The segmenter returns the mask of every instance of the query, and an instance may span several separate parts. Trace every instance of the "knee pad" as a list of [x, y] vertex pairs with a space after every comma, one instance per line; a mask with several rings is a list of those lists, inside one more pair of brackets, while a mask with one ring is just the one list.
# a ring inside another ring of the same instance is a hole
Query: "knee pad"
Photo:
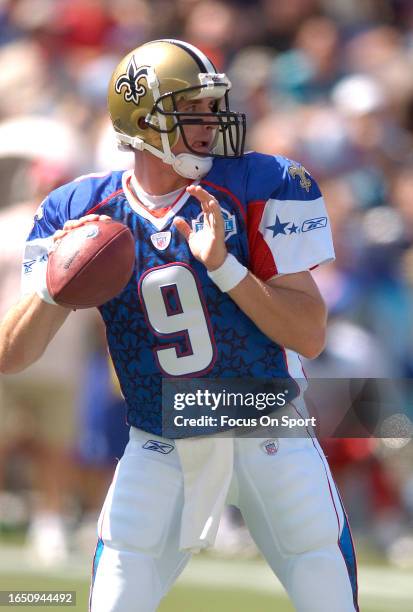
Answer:
[[314, 484], [308, 477], [306, 471], [298, 470], [292, 481], [281, 488], [277, 488], [277, 499], [270, 501], [267, 505], [266, 510], [281, 552], [288, 555], [300, 554], [331, 546], [337, 544], [339, 529], [338, 520], [334, 504], [329, 492], [322, 494], [320, 490], [316, 491]]
[[323, 456], [313, 444], [312, 440], [299, 440], [281, 440], [278, 453], [273, 456], [257, 453], [246, 468], [252, 497], [256, 497], [268, 522], [268, 526], [282, 555], [294, 555], [336, 545], [343, 522], [343, 514], [336, 490]]
[[182, 485], [180, 475], [174, 467], [167, 464], [161, 464], [142, 457], [129, 456], [123, 458], [119, 464], [113, 481], [104, 504], [98, 523], [98, 533], [103, 542], [113, 548], [126, 551], [139, 551], [150, 554], [155, 557], [159, 557], [162, 553], [170, 527], [179, 512], [179, 500], [182, 493]]

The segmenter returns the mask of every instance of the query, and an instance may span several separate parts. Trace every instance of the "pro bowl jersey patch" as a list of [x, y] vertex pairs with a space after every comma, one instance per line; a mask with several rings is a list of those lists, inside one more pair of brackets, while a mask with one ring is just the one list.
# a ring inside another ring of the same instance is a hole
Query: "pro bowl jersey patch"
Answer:
[[[227, 210], [222, 207], [220, 207], [222, 215], [224, 220], [225, 234], [225, 240], [226, 242], [229, 238], [237, 233], [237, 226], [236, 219], [235, 215], [230, 214]], [[203, 229], [204, 223], [204, 213], [200, 211], [200, 213], [192, 222], [192, 227], [193, 231], [197, 232]]]

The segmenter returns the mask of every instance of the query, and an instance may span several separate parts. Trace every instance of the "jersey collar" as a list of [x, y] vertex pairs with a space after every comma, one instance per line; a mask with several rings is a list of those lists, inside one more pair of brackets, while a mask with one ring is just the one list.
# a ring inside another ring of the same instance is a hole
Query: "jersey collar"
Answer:
[[[122, 176], [122, 187], [129, 204], [136, 214], [151, 222], [154, 227], [159, 231], [166, 227], [170, 221], [183, 206], [191, 195], [183, 188], [178, 195], [176, 199], [170, 207], [156, 209], [151, 211], [140, 202], [131, 186], [131, 181], [133, 170], [126, 170]], [[197, 185], [200, 182], [195, 180], [193, 184]]]

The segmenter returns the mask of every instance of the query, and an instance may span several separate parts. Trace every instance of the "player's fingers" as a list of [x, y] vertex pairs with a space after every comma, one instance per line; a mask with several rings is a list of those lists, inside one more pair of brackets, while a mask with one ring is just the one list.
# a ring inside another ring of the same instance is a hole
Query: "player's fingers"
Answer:
[[185, 239], [188, 240], [192, 232], [192, 230], [188, 223], [182, 218], [177, 216], [174, 220], [174, 225]]
[[212, 230], [216, 225], [212, 209], [209, 202], [205, 202], [207, 203], [202, 204], [202, 209], [204, 213], [204, 225], [209, 226]]
[[204, 222], [210, 227], [216, 226], [216, 221], [213, 215], [213, 210], [220, 210], [219, 204], [215, 198], [207, 191], [198, 185], [198, 186], [190, 185], [192, 186], [187, 187], [187, 191], [192, 195], [197, 198], [200, 202], [202, 210], [204, 214]]
[[80, 219], [73, 219], [66, 221], [63, 227], [63, 230], [69, 230], [80, 226], [86, 223], [96, 221], [106, 221], [112, 218], [107, 215], [90, 214], [79, 218]]
[[224, 220], [223, 218], [221, 209], [219, 205], [216, 201], [211, 200], [209, 203], [209, 212], [212, 219], [213, 225], [216, 227], [220, 227], [220, 228], [224, 226]]
[[112, 221], [112, 217], [109, 217], [109, 215], [98, 215], [92, 214], [94, 215], [85, 215], [84, 217], [80, 217], [80, 219], [78, 219], [79, 223], [88, 223], [91, 221]]
[[78, 219], [73, 219], [66, 221], [61, 230], [57, 230], [53, 236], [53, 239], [56, 240], [63, 238], [69, 231], [73, 229], [81, 226], [88, 222], [99, 221], [112, 221], [111, 217], [107, 215], [90, 214], [82, 217]]
[[68, 230], [78, 226], [82, 224], [83, 223], [79, 220], [69, 220], [65, 222], [63, 226], [63, 230]]
[[66, 233], [71, 230], [73, 229], [81, 226], [89, 220], [84, 220], [80, 219], [76, 220], [72, 220], [67, 220], [63, 226], [63, 231], [66, 231]]
[[210, 210], [213, 215], [218, 219], [222, 219], [223, 221], [223, 217], [221, 208], [218, 203], [219, 202], [213, 201], [211, 201], [210, 204]]
[[88, 214], [88, 215], [83, 216], [77, 220], [79, 224], [81, 224], [93, 221], [101, 221], [112, 220], [110, 219], [112, 218], [107, 215], [92, 214]]
[[61, 239], [67, 232], [63, 230], [58, 230], [54, 233], [53, 238], [54, 241]]
[[187, 186], [186, 191], [191, 195], [197, 197], [200, 201], [202, 198], [202, 194], [205, 190], [198, 185], [192, 185], [194, 184]]
[[204, 214], [205, 219], [207, 217], [208, 217], [210, 210], [210, 206], [208, 201], [201, 201], [200, 204], [201, 204], [201, 208]]
[[65, 236], [73, 229], [78, 226], [66, 226], [66, 223], [63, 228], [64, 229], [57, 230], [53, 236], [53, 240], [56, 241], [61, 239]]
[[211, 194], [200, 186], [199, 185], [195, 186], [193, 185], [189, 185], [186, 190], [189, 194], [197, 198], [201, 203], [207, 203], [211, 200], [216, 202], [216, 199], [211, 196]]

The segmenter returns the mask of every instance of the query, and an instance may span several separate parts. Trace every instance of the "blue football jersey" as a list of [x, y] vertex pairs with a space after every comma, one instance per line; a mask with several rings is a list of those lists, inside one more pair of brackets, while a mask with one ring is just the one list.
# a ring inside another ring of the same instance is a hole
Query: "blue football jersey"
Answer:
[[[82, 177], [53, 191], [40, 206], [27, 242], [23, 268], [23, 292], [33, 291], [36, 265], [47, 253], [53, 233], [69, 219], [75, 219], [92, 212], [107, 215], [127, 225], [134, 235], [136, 244], [136, 261], [133, 275], [121, 294], [99, 308], [106, 326], [108, 346], [128, 408], [127, 415], [129, 424], [158, 435], [162, 435], [162, 377], [263, 378], [303, 378], [303, 373], [298, 355], [268, 339], [225, 293], [221, 292], [208, 276], [205, 267], [193, 257], [185, 240], [172, 223], [176, 215], [183, 218], [197, 231], [203, 227], [203, 215], [200, 203], [183, 189], [171, 207], [151, 212], [138, 201], [130, 185], [132, 171]], [[225, 223], [226, 249], [264, 282], [279, 275], [308, 270], [334, 258], [329, 222], [322, 197], [315, 181], [299, 164], [281, 157], [250, 153], [236, 159], [216, 159], [211, 170], [199, 183], [219, 201]]]

